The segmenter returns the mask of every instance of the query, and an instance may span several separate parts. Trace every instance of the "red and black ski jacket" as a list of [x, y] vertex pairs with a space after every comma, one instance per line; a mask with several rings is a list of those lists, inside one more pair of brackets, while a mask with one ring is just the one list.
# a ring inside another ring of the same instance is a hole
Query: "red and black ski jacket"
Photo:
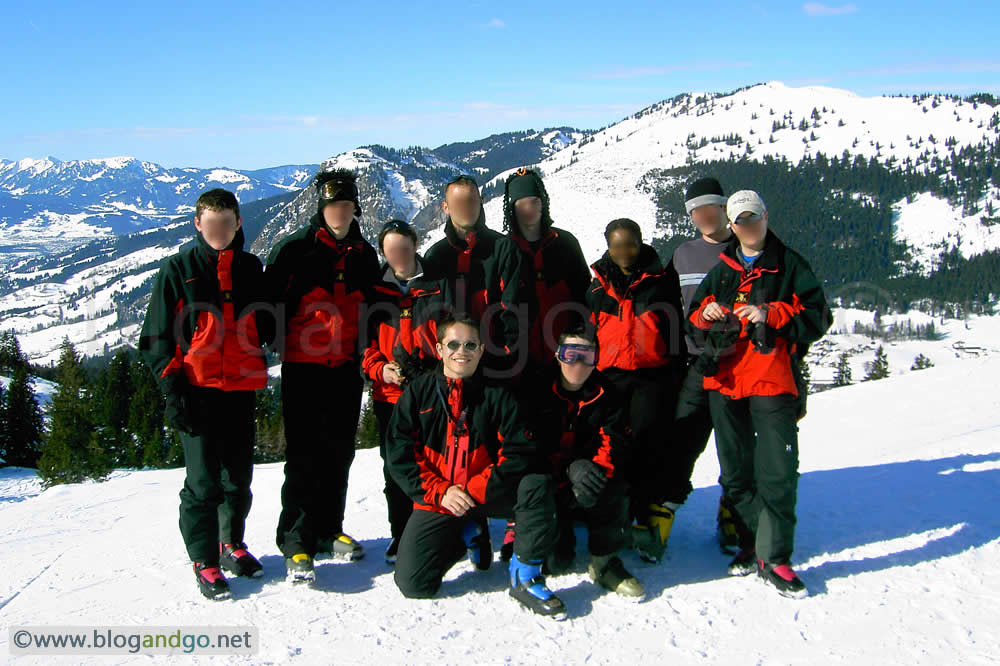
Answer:
[[414, 508], [447, 513], [439, 504], [446, 490], [453, 485], [461, 485], [477, 503], [481, 504], [516, 493], [516, 486], [525, 473], [539, 469], [536, 440], [523, 419], [517, 400], [506, 388], [488, 383], [478, 375], [465, 379], [452, 380], [445, 377], [440, 369], [407, 383], [394, 409], [386, 434], [386, 455], [390, 473], [403, 491], [414, 500]]
[[[762, 253], [747, 271], [737, 255], [741, 248], [738, 243], [730, 245], [720, 256], [721, 262], [708, 273], [695, 295], [689, 326], [692, 331], [699, 329], [705, 333], [706, 347], [702, 357], [713, 362], [705, 373], [704, 387], [737, 399], [749, 396], [798, 395], [792, 364], [805, 355], [809, 345], [822, 337], [832, 323], [832, 317], [821, 286], [807, 262], [796, 252], [786, 247], [772, 232], [768, 231]], [[734, 310], [743, 304], [760, 306], [766, 313], [766, 325], [762, 328], [747, 325], [749, 320], [735, 316]], [[721, 322], [713, 322], [703, 319], [702, 312], [711, 302], [717, 302], [728, 316]]]
[[[405, 295], [396, 283], [384, 280], [375, 285], [375, 302], [370, 306], [367, 326], [370, 342], [362, 357], [362, 370], [373, 382], [372, 399], [395, 404], [403, 391], [401, 386], [384, 382], [382, 374], [385, 365], [394, 361], [402, 367], [407, 381], [436, 366], [436, 324], [441, 292], [439, 283], [416, 278], [409, 282], [409, 290]], [[382, 266], [382, 274], [389, 270], [388, 266]]]
[[662, 366], [683, 360], [685, 350], [683, 313], [677, 276], [663, 268], [656, 252], [652, 247], [642, 244], [637, 269], [626, 277], [607, 253], [591, 266], [595, 276], [585, 299], [591, 312], [591, 322], [596, 325], [599, 346], [598, 369], [615, 368], [625, 370]]
[[622, 474], [631, 448], [631, 434], [624, 405], [618, 393], [604, 381], [599, 372], [594, 372], [579, 391], [570, 393], [560, 386], [557, 372], [550, 372], [546, 382], [540, 382], [526, 390], [526, 400], [521, 400], [530, 410], [530, 421], [540, 447], [540, 454], [549, 464], [549, 469], [559, 488], [568, 485], [567, 468], [575, 460], [588, 459], [602, 467], [608, 478]]
[[144, 359], [158, 377], [165, 392], [177, 391], [177, 381], [184, 381], [191, 385], [231, 391], [264, 389], [267, 382], [267, 367], [262, 345], [269, 343], [274, 336], [274, 320], [266, 300], [261, 262], [256, 256], [243, 250], [244, 235], [241, 227], [229, 247], [219, 252], [207, 244], [199, 233], [194, 244], [169, 257], [161, 267], [153, 288], [147, 313], [140, 335], [139, 349]]
[[372, 301], [374, 284], [379, 281], [379, 266], [375, 250], [362, 236], [357, 221], [353, 221], [347, 237], [338, 241], [327, 228], [320, 214], [315, 214], [307, 225], [281, 241], [269, 254], [265, 275], [270, 298], [278, 316], [277, 350], [285, 362], [312, 363], [332, 367], [358, 360], [368, 340], [360, 331], [365, 304]]
[[529, 339], [531, 358], [544, 364], [551, 361], [556, 348], [559, 335], [572, 325], [586, 319], [585, 295], [591, 280], [589, 269], [577, 239], [568, 231], [550, 227], [538, 243], [532, 244], [517, 232], [515, 222], [508, 236], [521, 250], [526, 283], [520, 291], [529, 307], [529, 319], [531, 323]]
[[484, 341], [488, 339], [506, 355], [517, 349], [521, 335], [517, 305], [523, 302], [521, 295], [522, 263], [520, 251], [510, 239], [486, 226], [485, 216], [481, 215], [474, 230], [464, 239], [460, 238], [449, 218], [445, 223], [445, 237], [434, 244], [426, 253], [424, 263], [425, 274], [430, 279], [440, 280], [445, 304], [455, 313], [463, 313], [479, 321], [488, 313], [490, 319], [482, 325]]

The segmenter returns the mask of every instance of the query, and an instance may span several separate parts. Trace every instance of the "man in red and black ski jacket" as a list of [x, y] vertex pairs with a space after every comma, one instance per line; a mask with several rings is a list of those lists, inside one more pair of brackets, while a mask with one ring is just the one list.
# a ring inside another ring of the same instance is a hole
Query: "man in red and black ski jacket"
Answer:
[[384, 279], [374, 285], [375, 299], [368, 312], [368, 334], [370, 341], [362, 357], [362, 369], [366, 377], [373, 381], [373, 400], [395, 404], [402, 393], [401, 385], [386, 383], [382, 377], [383, 367], [393, 362], [401, 366], [405, 377], [414, 378], [431, 370], [437, 363], [435, 351], [437, 321], [444, 313], [441, 285], [418, 276], [409, 281], [409, 290], [404, 294], [396, 284]]
[[[550, 370], [547, 379], [527, 389], [522, 403], [530, 408], [530, 420], [556, 486], [556, 497], [559, 519], [559, 536], [554, 553], [556, 561], [571, 562], [575, 553], [575, 539], [573, 529], [574, 512], [582, 511], [587, 520], [589, 551], [594, 556], [613, 555], [625, 546], [629, 519], [625, 473], [632, 444], [631, 432], [624, 403], [615, 390], [596, 371], [578, 391], [571, 391], [560, 383], [559, 373]], [[569, 471], [572, 464], [580, 460], [589, 461], [596, 465], [606, 479], [605, 485], [592, 504], [585, 506], [576, 498]], [[561, 569], [550, 562], [549, 571]]]
[[730, 565], [730, 573], [746, 574], [754, 571], [786, 596], [805, 596], [807, 590], [790, 566], [795, 533], [799, 446], [798, 439], [799, 391], [793, 366], [833, 323], [821, 285], [806, 261], [796, 252], [786, 247], [768, 227], [768, 213], [758, 193], [744, 189], [732, 195], [727, 202], [727, 215], [739, 242], [729, 246], [698, 288], [689, 320], [689, 330], [705, 333], [705, 350], [694, 366], [704, 375], [720, 464], [720, 484], [733, 502], [738, 521], [741, 551]]
[[[183, 400], [189, 387], [213, 388], [222, 391], [252, 391], [266, 387], [267, 368], [262, 345], [271, 342], [274, 334], [274, 317], [265, 299], [262, 265], [257, 257], [243, 250], [244, 234], [240, 227], [229, 247], [221, 251], [213, 249], [199, 233], [194, 244], [166, 260], [157, 277], [140, 337], [140, 350], [147, 363], [154, 371], [169, 402], [178, 397]], [[184, 419], [188, 415], [180, 408], [176, 413], [177, 418]]]
[[530, 323], [529, 348], [531, 359], [544, 367], [550, 364], [560, 335], [569, 328], [586, 320], [588, 313], [584, 301], [591, 278], [589, 269], [577, 239], [568, 231], [554, 227], [550, 214], [548, 194], [540, 177], [536, 172], [522, 168], [510, 175], [505, 184], [504, 211], [504, 230], [521, 251], [526, 283], [522, 286], [521, 293], [529, 308], [528, 313]]
[[450, 485], [462, 484], [478, 504], [512, 495], [521, 477], [529, 471], [538, 471], [537, 443], [521, 417], [521, 410], [512, 393], [479, 377], [449, 380], [437, 370], [409, 383], [396, 405], [387, 438], [392, 473], [402, 488], [413, 500], [415, 509], [447, 513], [440, 505], [441, 496]]
[[591, 313], [591, 321], [596, 325], [601, 353], [598, 363], [598, 370], [605, 371], [611, 369], [627, 371], [670, 366], [684, 359], [683, 320], [679, 287], [675, 275], [664, 269], [655, 250], [643, 244], [635, 271], [627, 276], [613, 263], [607, 253], [590, 267], [595, 275], [585, 298]]
[[[639, 525], [648, 527], [653, 515], [662, 510], [664, 470], [669, 464], [670, 432], [680, 383], [684, 370], [685, 343], [680, 291], [676, 274], [664, 269], [655, 250], [643, 242], [640, 228], [634, 221], [623, 218], [611, 222], [605, 230], [609, 249], [592, 267], [595, 276], [587, 295], [592, 321], [596, 327], [600, 352], [597, 368], [625, 399], [634, 440], [634, 451], [627, 475], [630, 487], [631, 510]], [[611, 249], [623, 244], [632, 248], [630, 265], [617, 264]], [[662, 556], [662, 542], [642, 553], [647, 560], [656, 561]]]
[[518, 309], [521, 303], [522, 263], [520, 251], [510, 239], [487, 227], [478, 186], [473, 178], [462, 176], [446, 184], [443, 207], [448, 217], [444, 225], [445, 237], [437, 242], [425, 253], [424, 263], [426, 278], [440, 281], [443, 301], [452, 314], [471, 317], [481, 323], [487, 348], [484, 363], [487, 376], [509, 378], [519, 373], [527, 354], [527, 342], [522, 342], [522, 329], [527, 330], [527, 315]]
[[265, 275], [279, 319], [276, 346], [282, 358], [282, 398], [286, 444], [285, 482], [282, 492], [282, 508], [276, 539], [285, 556], [291, 576], [293, 566], [301, 564], [303, 578], [312, 575], [312, 559], [318, 551], [358, 560], [363, 552], [359, 544], [342, 531], [349, 471], [353, 459], [363, 383], [360, 368], [361, 354], [368, 341], [362, 333], [366, 306], [374, 299], [373, 288], [379, 278], [377, 254], [362, 236], [359, 223], [361, 211], [354, 174], [344, 169], [318, 173], [315, 183], [319, 194], [318, 211], [307, 224], [274, 247], [268, 259]]
[[[390, 564], [398, 549], [398, 541], [412, 510], [412, 502], [393, 480], [386, 461], [385, 434], [393, 411], [406, 383], [433, 369], [437, 364], [435, 349], [436, 337], [436, 313], [432, 309], [439, 301], [440, 287], [435, 283], [422, 280], [422, 259], [415, 254], [415, 274], [406, 280], [404, 287], [387, 262], [382, 268], [383, 279], [375, 285], [375, 302], [368, 310], [367, 332], [371, 341], [362, 358], [362, 371], [372, 382], [372, 403], [378, 434], [385, 484], [385, 493], [392, 539], [386, 557]], [[416, 234], [406, 225], [407, 233]]]
[[[799, 391], [792, 365], [806, 354], [810, 345], [821, 337], [833, 322], [820, 284], [803, 258], [785, 245], [768, 229], [762, 256], [748, 270], [739, 259], [739, 243], [730, 244], [720, 255], [721, 261], [705, 278], [695, 295], [689, 327], [705, 337], [705, 348], [697, 366], [704, 376], [704, 387], [733, 399], [751, 396], [798, 395]], [[735, 315], [733, 310], [744, 304], [761, 305], [766, 313], [766, 324], [755, 326]], [[710, 303], [718, 303], [727, 316], [722, 322], [708, 321], [701, 315]]]
[[196, 205], [196, 242], [164, 261], [154, 285], [139, 341], [140, 354], [159, 380], [165, 395], [167, 420], [180, 434], [185, 457], [186, 476], [180, 504], [180, 529], [203, 595], [217, 599], [229, 593], [220, 565], [238, 575], [256, 575], [261, 567], [243, 543], [246, 517], [251, 503], [252, 458], [255, 439], [255, 391], [267, 386], [267, 367], [262, 345], [270, 342], [274, 334], [274, 318], [266, 300], [261, 262], [257, 257], [243, 250], [244, 238], [238, 203], [233, 193], [218, 188], [201, 194]]
[[[542, 562], [555, 542], [555, 515], [551, 476], [542, 474], [537, 442], [524, 419], [516, 398], [506, 388], [483, 378], [477, 367], [483, 352], [475, 320], [445, 320], [439, 331], [438, 351], [443, 363], [437, 370], [407, 382], [394, 410], [386, 437], [387, 459], [393, 478], [414, 503], [414, 511], [404, 529], [396, 563], [395, 582], [406, 597], [431, 597], [438, 591], [444, 574], [474, 542], [484, 545], [474, 561], [481, 570], [490, 567], [491, 555], [486, 517], [516, 518], [520, 529], [516, 553], [526, 562]], [[456, 364], [448, 355], [461, 356], [461, 374], [452, 371]], [[465, 535], [471, 527], [478, 533], [468, 542]], [[464, 498], [454, 505], [453, 493]]]

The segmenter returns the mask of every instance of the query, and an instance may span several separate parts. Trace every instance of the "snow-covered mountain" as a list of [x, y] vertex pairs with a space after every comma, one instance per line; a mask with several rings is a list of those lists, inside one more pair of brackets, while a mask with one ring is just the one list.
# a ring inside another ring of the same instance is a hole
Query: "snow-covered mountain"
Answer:
[[[36, 363], [56, 360], [61, 339], [68, 336], [84, 355], [100, 354], [126, 344], [135, 345], [151, 284], [160, 262], [184, 244], [192, 234], [190, 215], [156, 228], [125, 235], [110, 236], [67, 251], [41, 256], [14, 258], [5, 267], [0, 263], [0, 330], [15, 329], [27, 356]], [[497, 134], [479, 141], [441, 146], [435, 149], [415, 148], [399, 151], [377, 145], [356, 149], [326, 161], [325, 168], [346, 167], [358, 172], [364, 214], [362, 222], [366, 234], [372, 239], [383, 222], [395, 216], [412, 221], [422, 229], [440, 223], [438, 199], [442, 184], [459, 173], [477, 174], [482, 182], [515, 165], [539, 161], [588, 134], [568, 128]], [[239, 190], [248, 246], [263, 259], [274, 242], [306, 221], [315, 211], [315, 191], [307, 184], [315, 169], [304, 175], [291, 171], [281, 174], [282, 166], [273, 170], [275, 178], [306, 186], [300, 193], [289, 187], [284, 194], [246, 203], [246, 190]]]
[[[163, 259], [193, 240], [193, 214], [165, 225], [144, 231], [98, 240], [66, 252], [21, 260], [0, 275], [0, 330], [15, 330], [25, 356], [33, 362], [47, 363], [57, 360], [59, 346], [64, 338], [70, 338], [82, 355], [98, 355], [125, 345], [136, 346], [152, 283]], [[291, 192], [242, 205], [241, 210], [245, 231], [250, 239], [298, 194]]]
[[[975, 103], [948, 96], [863, 97], [848, 91], [816, 86], [795, 88], [774, 81], [727, 94], [692, 92], [655, 104], [550, 156], [536, 165], [544, 173], [555, 223], [576, 233], [588, 258], [600, 254], [605, 247], [603, 228], [612, 218], [629, 217], [638, 222], [648, 238], [691, 231], [682, 211], [659, 211], [649, 178], [650, 172], [715, 160], [742, 160], [787, 159], [793, 166], [808, 156], [861, 155], [899, 169], [909, 163], [925, 169], [935, 157], [944, 158], [953, 150], [984, 144], [996, 144], [1000, 138], [1000, 110], [995, 99]], [[1000, 248], [1000, 232], [982, 222], [983, 213], [963, 214], [963, 207], [929, 194], [896, 202], [896, 236], [929, 268], [940, 248], [957, 244], [965, 257]], [[975, 207], [978, 212], [1000, 205], [1000, 180], [994, 179]], [[502, 218], [502, 196], [487, 202], [487, 221]], [[794, 219], [795, 211], [785, 211], [788, 220], [772, 213], [772, 227], [777, 231]], [[731, 192], [741, 188], [741, 183], [723, 183]], [[505, 171], [494, 180], [498, 183], [510, 173]]]
[[[966, 259], [1000, 247], [1000, 221], [994, 210], [1000, 203], [1000, 172], [994, 169], [971, 202], [961, 194], [970, 178], [963, 151], [989, 149], [983, 162], [1000, 153], [1000, 116], [995, 98], [983, 95], [963, 99], [932, 94], [908, 97], [862, 97], [851, 92], [821, 87], [792, 88], [774, 81], [729, 93], [688, 93], [657, 103], [595, 133], [562, 128], [504, 134], [469, 143], [401, 150], [378, 146], [358, 148], [330, 158], [322, 166], [351, 168], [358, 172], [363, 209], [362, 229], [372, 241], [382, 223], [395, 216], [412, 221], [423, 235], [424, 248], [443, 234], [439, 204], [442, 185], [459, 172], [476, 174], [483, 185], [488, 225], [500, 229], [503, 179], [515, 168], [534, 165], [543, 172], [556, 224], [576, 234], [589, 261], [597, 260], [604, 248], [603, 228], [616, 217], [630, 217], [640, 224], [647, 239], [664, 240], [692, 233], [676, 191], [706, 162], [762, 166], [774, 160], [787, 160], [790, 169], [818, 156], [861, 156], [893, 172], [940, 173], [951, 194], [915, 191], [896, 196], [832, 186], [819, 179], [804, 184], [832, 202], [845, 198], [862, 207], [878, 204], [892, 213], [887, 235], [905, 257], [893, 268], [901, 275], [926, 275], [939, 268], [941, 251], [953, 248]], [[127, 243], [142, 268], [108, 263], [126, 261], [122, 255], [107, 255], [97, 243], [82, 249], [85, 254], [52, 262], [0, 268], [0, 327], [32, 335], [22, 346], [33, 359], [51, 358], [64, 332], [90, 354], [134, 340], [134, 319], [120, 320], [110, 294], [135, 291], [130, 312], [140, 312], [156, 262], [174, 250], [155, 236], [133, 235]], [[315, 192], [306, 187], [262, 222], [259, 235], [247, 237], [253, 251], [263, 258], [275, 242], [305, 222], [315, 210]], [[869, 243], [864, 228], [851, 231], [860, 238], [846, 238], [852, 220], [834, 217], [818, 207], [809, 223], [832, 230], [832, 246]], [[771, 205], [771, 225], [780, 236], [801, 226], [801, 212], [778, 205]], [[65, 282], [82, 267], [108, 275], [102, 286]], [[56, 323], [59, 312], [73, 314], [72, 329], [41, 334]], [[875, 255], [875, 271], [894, 259]], [[79, 309], [78, 302], [94, 302], [92, 315]], [[812, 244], [811, 261], [829, 247]], [[747, 185], [736, 181], [723, 183], [730, 192]], [[839, 296], [843, 283], [829, 284], [831, 296]]]
[[[373, 240], [381, 226], [390, 219], [397, 218], [413, 223], [422, 235], [440, 226], [444, 221], [439, 208], [442, 186], [459, 173], [472, 175], [482, 184], [501, 172], [526, 164], [533, 164], [559, 152], [575, 142], [585, 139], [590, 133], [569, 128], [554, 128], [541, 131], [533, 130], [495, 135], [478, 141], [443, 145], [433, 149], [416, 147], [400, 150], [374, 145], [348, 151], [324, 162], [323, 169], [345, 168], [357, 172], [363, 213], [361, 223], [363, 232]], [[315, 192], [306, 189], [264, 229], [255, 241], [252, 249], [263, 257], [274, 243], [303, 224], [316, 210]]]
[[[177, 527], [177, 497], [185, 470], [116, 471], [109, 480], [41, 489], [32, 469], [0, 469], [0, 558], [7, 572], [0, 580], [0, 652], [12, 654], [10, 626], [256, 627], [260, 646], [253, 656], [183, 657], [237, 663], [354, 664], [537, 663], [806, 664], [846, 663], [971, 665], [993, 663], [1000, 638], [1000, 519], [995, 507], [1000, 498], [1000, 399], [994, 390], [1000, 359], [963, 362], [811, 396], [808, 415], [800, 423], [800, 472], [794, 564], [812, 593], [801, 602], [782, 598], [752, 578], [730, 578], [715, 541], [718, 466], [711, 443], [694, 470], [694, 491], [676, 517], [665, 562], [650, 566], [626, 551], [622, 560], [645, 584], [648, 599], [635, 605], [595, 588], [586, 575], [586, 530], [578, 526], [578, 551], [573, 572], [547, 580], [568, 606], [569, 618], [560, 624], [523, 612], [506, 593], [507, 577], [503, 565], [479, 573], [465, 560], [448, 572], [439, 596], [431, 600], [404, 600], [380, 554], [389, 542], [381, 463], [376, 449], [359, 451], [351, 473], [344, 529], [365, 546], [368, 556], [357, 563], [319, 563], [315, 589], [287, 586], [283, 559], [273, 542], [283, 477], [281, 464], [256, 465], [246, 541], [264, 565], [263, 578], [232, 580], [233, 599], [209, 603], [198, 594]], [[108, 656], [18, 656], [18, 663], [106, 663]], [[146, 654], [119, 654], [116, 663], [148, 663]], [[503, 541], [503, 522], [490, 521], [494, 548]]]
[[249, 171], [227, 169], [167, 168], [131, 157], [65, 161], [50, 157], [43, 159], [0, 160], [0, 262], [7, 263], [21, 257], [67, 250], [84, 242], [159, 226], [178, 216], [192, 211], [194, 202], [201, 191], [215, 187], [225, 187], [235, 191], [241, 202], [246, 203], [302, 188], [316, 171], [316, 165], [296, 165]]

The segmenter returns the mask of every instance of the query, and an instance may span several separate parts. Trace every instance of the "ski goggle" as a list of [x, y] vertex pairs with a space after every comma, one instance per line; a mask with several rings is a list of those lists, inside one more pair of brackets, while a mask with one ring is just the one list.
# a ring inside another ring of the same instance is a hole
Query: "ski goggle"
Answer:
[[559, 345], [556, 352], [556, 356], [558, 360], [566, 364], [581, 363], [588, 366], [592, 366], [596, 365], [597, 350], [593, 345], [567, 343]]
[[319, 189], [319, 196], [321, 200], [352, 200], [357, 198], [357, 190], [355, 185], [347, 181], [335, 180], [331, 180], [322, 184]]
[[456, 352], [464, 348], [464, 350], [470, 353], [474, 353], [480, 346], [480, 343], [471, 340], [462, 342], [457, 340], [451, 340], [445, 343], [446, 348], [452, 352]]

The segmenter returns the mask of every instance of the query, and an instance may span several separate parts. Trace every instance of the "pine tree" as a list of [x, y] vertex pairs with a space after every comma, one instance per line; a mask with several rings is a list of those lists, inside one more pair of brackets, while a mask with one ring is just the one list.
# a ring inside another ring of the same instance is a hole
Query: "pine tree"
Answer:
[[39, 474], [45, 487], [57, 484], [79, 482], [89, 477], [103, 479], [110, 467], [107, 457], [99, 447], [100, 443], [94, 430], [94, 419], [86, 380], [80, 360], [73, 345], [66, 339], [61, 345], [57, 371], [58, 387], [52, 397], [51, 410], [51, 429], [43, 446], [39, 464]]
[[133, 389], [132, 399], [129, 406], [128, 421], [128, 429], [134, 440], [134, 447], [141, 452], [141, 465], [145, 467], [164, 467], [168, 465], [170, 446], [164, 426], [164, 399], [152, 371], [137, 357], [130, 365], [130, 382]]
[[0, 434], [0, 448], [7, 464], [34, 468], [38, 463], [43, 432], [43, 422], [42, 413], [32, 387], [28, 367], [23, 364], [15, 369], [0, 408], [3, 413], [3, 430]]
[[6, 408], [6, 398], [2, 383], [0, 383], [0, 467], [7, 465], [6, 460], [8, 444], [7, 439], [8, 434]]
[[130, 363], [127, 352], [123, 350], [116, 353], [108, 365], [101, 373], [98, 382], [99, 390], [94, 397], [95, 416], [98, 436], [114, 465], [119, 466], [135, 467], [142, 464], [142, 450], [135, 443], [129, 428], [130, 407], [133, 394]]
[[356, 448], [360, 449], [373, 448], [378, 447], [378, 436], [376, 420], [371, 400], [369, 400], [362, 413], [360, 423], [357, 434], [357, 444]]
[[280, 384], [272, 390], [270, 386], [256, 392], [256, 437], [254, 459], [257, 463], [276, 462], [284, 460], [285, 446], [284, 431], [281, 407]]
[[913, 365], [911, 366], [911, 370], [915, 371], [929, 368], [934, 367], [934, 363], [928, 358], [921, 353], [915, 357]]
[[852, 373], [849, 361], [849, 356], [846, 352], [842, 352], [839, 357], [834, 380], [834, 386], [838, 387], [850, 385], [852, 382]]
[[873, 381], [887, 378], [890, 374], [887, 357], [881, 344], [875, 352], [875, 357], [873, 361], [866, 364], [866, 375], [862, 381]]
[[19, 343], [13, 331], [4, 331], [0, 336], [0, 373], [7, 373], [12, 374], [18, 366], [26, 364], [20, 349]]
[[808, 392], [811, 386], [811, 371], [805, 357], [800, 359], [798, 359], [799, 371], [802, 382]]

